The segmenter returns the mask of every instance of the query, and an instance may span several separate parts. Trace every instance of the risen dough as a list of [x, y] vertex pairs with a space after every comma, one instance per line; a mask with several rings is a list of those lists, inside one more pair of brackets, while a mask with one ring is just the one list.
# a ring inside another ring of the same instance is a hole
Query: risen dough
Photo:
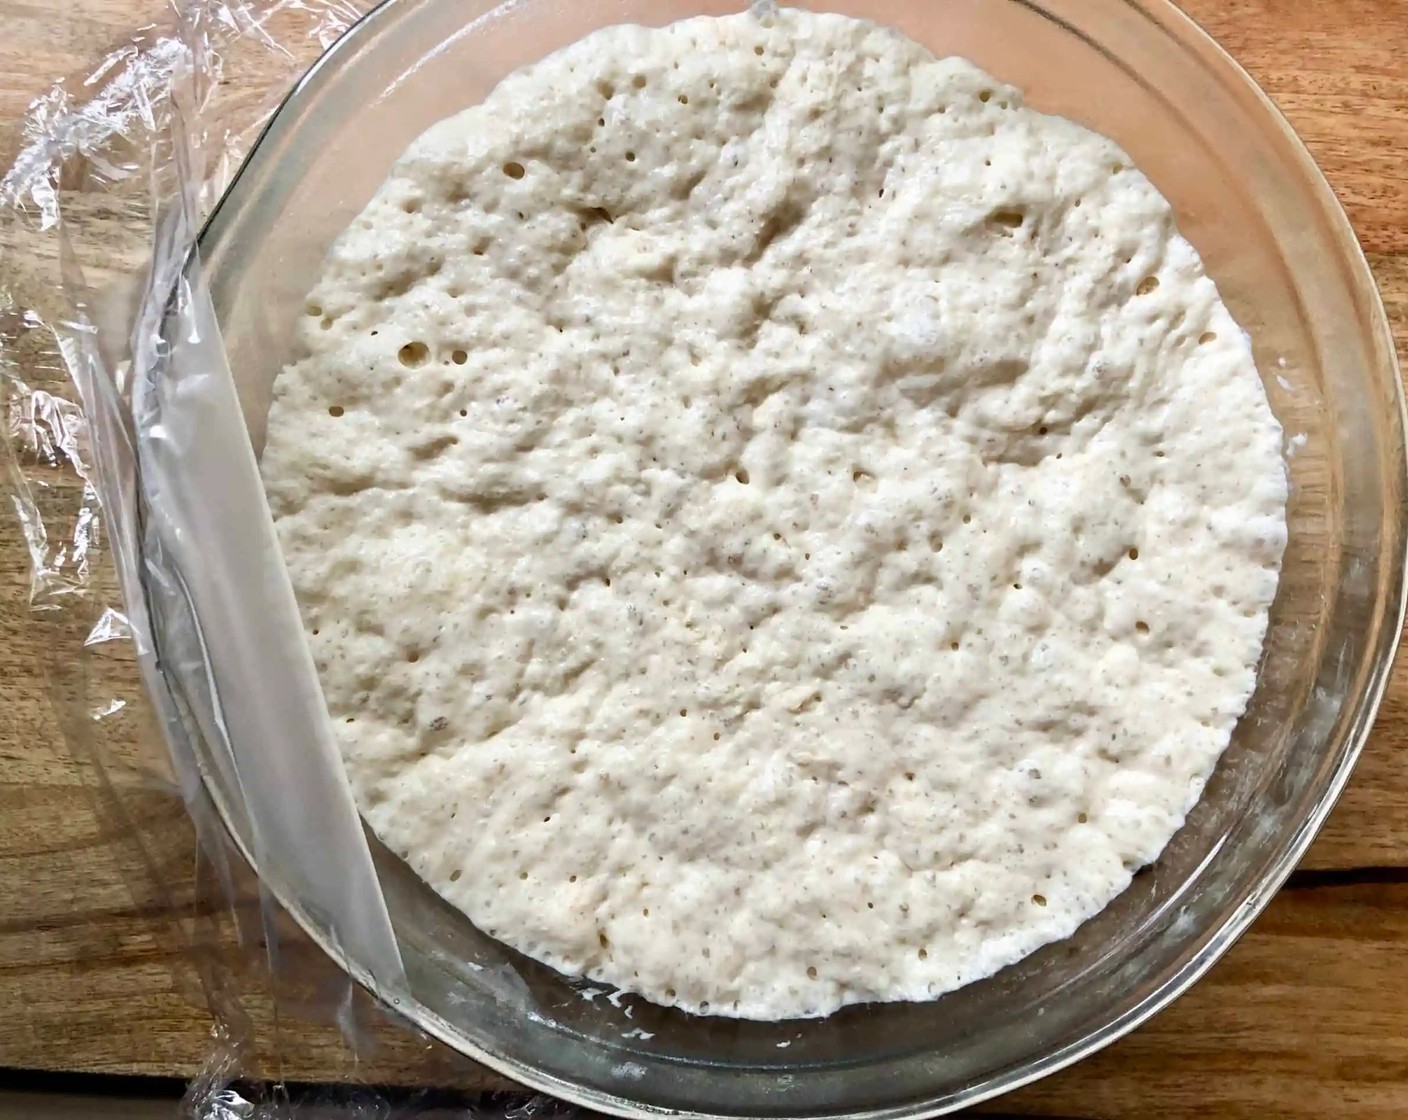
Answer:
[[1280, 433], [1241, 333], [1156, 190], [1109, 140], [1024, 107], [1019, 91], [886, 30], [843, 17], [784, 12], [605, 30], [504, 81], [484, 103], [427, 131], [334, 248], [306, 311], [307, 356], [280, 376], [262, 468], [361, 811], [382, 839], [484, 930], [544, 961], [687, 1009], [762, 1018], [819, 1015], [854, 1001], [924, 999], [982, 977], [1078, 927], [1158, 855], [1198, 796], [1251, 693], [1285, 535]]

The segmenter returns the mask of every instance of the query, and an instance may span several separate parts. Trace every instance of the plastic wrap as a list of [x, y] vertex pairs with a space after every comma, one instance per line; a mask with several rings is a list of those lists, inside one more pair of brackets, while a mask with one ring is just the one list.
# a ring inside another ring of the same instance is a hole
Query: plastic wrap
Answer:
[[[395, 1002], [405, 977], [375, 871], [330, 731], [195, 251], [200, 226], [279, 101], [317, 56], [372, 5], [341, 0], [183, 0], [83, 73], [60, 81], [30, 105], [13, 164], [0, 182], [4, 288], [0, 292], [0, 377], [6, 411], [8, 497], [28, 548], [34, 625], [46, 627], [47, 673], [56, 714], [135, 891], [168, 907], [191, 993], [208, 1003], [215, 1020], [209, 1059], [187, 1094], [187, 1116], [221, 1118], [282, 1115], [293, 1096], [234, 1087], [283, 1079], [277, 1039], [262, 1036], [292, 1013], [338, 1026], [352, 1076], [371, 1039], [363, 1020]], [[359, 977], [383, 998], [379, 1005], [328, 961], [318, 961], [250, 872], [265, 845], [284, 854], [279, 866], [331, 947], [364, 965]], [[353, 1087], [329, 1102], [344, 1116], [448, 1115], [444, 1101]], [[201, 859], [192, 878], [188, 843], [174, 843], [171, 815], [154, 808], [176, 797], [188, 811]], [[491, 1110], [519, 1115], [548, 1103], [531, 1097], [497, 1102]], [[55, 18], [80, 23], [86, 16], [81, 3]], [[238, 845], [221, 818], [243, 821]], [[228, 804], [214, 805], [211, 790], [235, 791]]]

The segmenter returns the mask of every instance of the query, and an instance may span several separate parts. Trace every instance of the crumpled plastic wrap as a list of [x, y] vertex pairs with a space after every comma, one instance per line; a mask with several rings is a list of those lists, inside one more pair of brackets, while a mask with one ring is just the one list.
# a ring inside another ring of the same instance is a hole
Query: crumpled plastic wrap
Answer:
[[[388, 1034], [367, 1029], [396, 1000], [401, 964], [365, 841], [322, 712], [296, 696], [266, 695], [269, 673], [246, 680], [213, 671], [206, 631], [238, 616], [247, 649], [222, 656], [256, 658], [261, 638], [299, 624], [260, 493], [207, 485], [220, 456], [252, 456], [230, 381], [193, 250], [203, 221], [281, 99], [312, 62], [372, 5], [369, 0], [175, 0], [163, 19], [31, 102], [14, 161], [0, 183], [0, 384], [5, 412], [6, 497], [28, 548], [33, 625], [41, 628], [53, 709], [137, 897], [157, 901], [172, 919], [167, 943], [186, 964], [178, 981], [214, 1015], [209, 1057], [187, 1092], [182, 1115], [205, 1120], [302, 1115], [310, 1104], [342, 1117], [466, 1116], [468, 1105], [439, 1095], [359, 1086], [359, 1065]], [[362, 964], [378, 1002], [317, 951], [250, 872], [261, 843], [297, 853], [290, 873], [331, 944]], [[311, 1026], [333, 1036], [347, 1084], [324, 1092], [282, 1088], [307, 1072], [283, 1067], [279, 1032]], [[208, 535], [236, 531], [256, 525], [273, 563], [245, 571], [202, 562]], [[473, 1113], [517, 1119], [560, 1113], [564, 1107], [542, 1097], [504, 1096], [473, 1105]], [[303, 749], [251, 758], [230, 745], [269, 738], [275, 725]], [[236, 843], [212, 800], [212, 787], [239, 791], [223, 814], [243, 817], [251, 843]], [[270, 642], [293, 653], [276, 674], [316, 680], [303, 641]], [[279, 789], [297, 789], [304, 813], [269, 812]], [[434, 1045], [400, 1024], [412, 1055]], [[446, 1053], [438, 1066], [454, 1082], [457, 1059]], [[53, 18], [84, 20], [80, 3]], [[183, 805], [191, 825], [173, 817], [171, 805]]]

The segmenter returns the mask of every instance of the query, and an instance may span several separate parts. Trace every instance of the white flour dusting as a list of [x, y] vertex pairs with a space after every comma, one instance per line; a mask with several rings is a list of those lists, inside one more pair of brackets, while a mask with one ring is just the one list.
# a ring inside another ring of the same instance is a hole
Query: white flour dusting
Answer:
[[1156, 189], [1109, 140], [1024, 107], [1019, 91], [873, 24], [788, 11], [601, 32], [503, 82], [483, 105], [437, 125], [416, 142], [332, 252], [306, 311], [306, 356], [279, 377], [262, 469], [360, 809], [382, 839], [483, 930], [560, 969], [698, 1012], [764, 1018], [821, 1015], [853, 1001], [925, 999], [978, 979], [1075, 930], [1157, 856], [1198, 797], [1251, 692], [1285, 536], [1281, 440], [1246, 343]]

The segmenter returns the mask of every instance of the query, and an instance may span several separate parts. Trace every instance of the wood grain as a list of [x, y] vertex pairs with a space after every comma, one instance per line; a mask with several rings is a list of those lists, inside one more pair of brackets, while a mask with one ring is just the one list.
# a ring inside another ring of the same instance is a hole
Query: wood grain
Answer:
[[[120, 709], [107, 715], [52, 703], [54, 692], [83, 696], [69, 652], [96, 617], [95, 609], [35, 614], [29, 608], [28, 558], [15, 519], [0, 519], [0, 1007], [0, 1065], [39, 1069], [188, 1076], [197, 1071], [216, 1045], [206, 1001], [233, 999], [212, 980], [210, 957], [238, 938], [259, 942], [255, 903], [232, 919], [216, 903], [220, 891], [194, 859], [194, 833], [163, 772], [144, 762], [153, 730], [129, 654], [119, 642], [99, 648]], [[1104, 1053], [987, 1108], [1010, 1115], [1086, 1118], [1382, 1117], [1408, 1114], [1408, 667], [1399, 667], [1359, 770], [1302, 869], [1229, 956], [1170, 1010]], [[1408, 0], [1186, 0], [1184, 7], [1259, 79], [1305, 139], [1345, 206], [1386, 299], [1401, 357], [1408, 354], [1408, 117]], [[494, 1078], [361, 1006], [355, 1010], [374, 1046], [357, 1061], [334, 1029], [300, 1016], [299, 1002], [316, 1000], [332, 976], [309, 948], [296, 946], [277, 963], [292, 997], [276, 1004], [258, 967], [241, 976], [236, 1012], [247, 1016], [256, 1046], [241, 1062], [267, 1077], [489, 1087]], [[153, 0], [80, 0], [60, 19], [48, 4], [0, 0], [0, 115], [11, 122], [54, 77], [82, 70], [125, 41], [132, 27], [166, 17], [167, 7]], [[57, 715], [92, 721], [121, 795], [114, 798], [88, 760], [68, 753]], [[55, 470], [33, 497], [59, 523], [74, 503], [71, 475]], [[40, 303], [56, 262], [10, 259], [6, 276], [23, 273]], [[114, 243], [85, 264], [98, 269], [124, 246]], [[9, 164], [17, 137], [0, 144], [0, 159]]]

